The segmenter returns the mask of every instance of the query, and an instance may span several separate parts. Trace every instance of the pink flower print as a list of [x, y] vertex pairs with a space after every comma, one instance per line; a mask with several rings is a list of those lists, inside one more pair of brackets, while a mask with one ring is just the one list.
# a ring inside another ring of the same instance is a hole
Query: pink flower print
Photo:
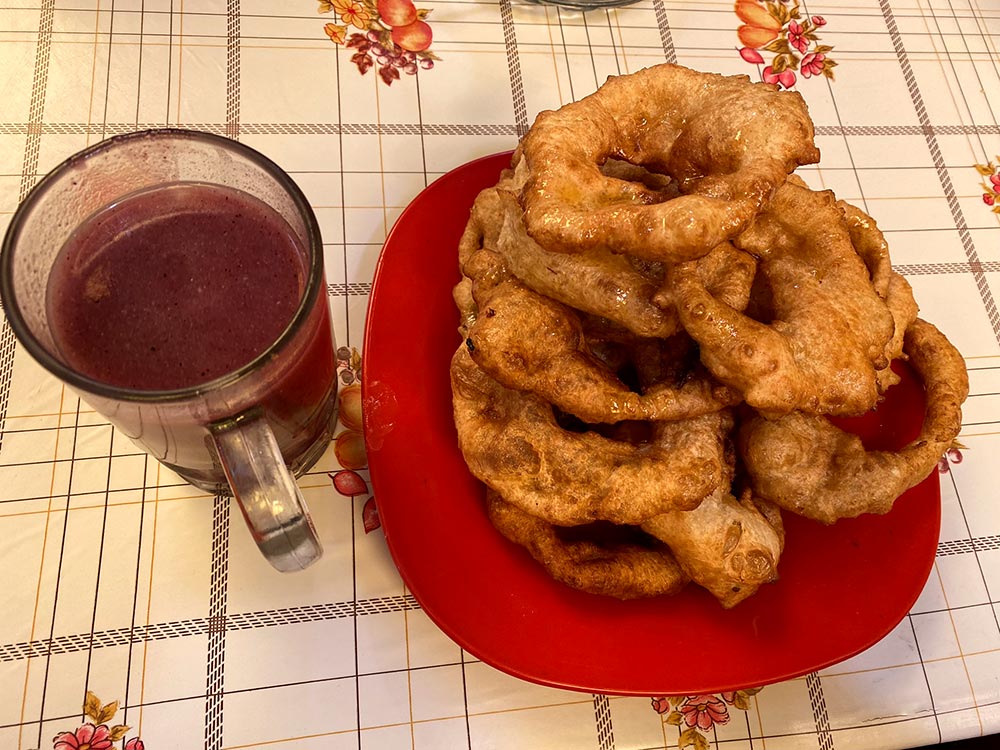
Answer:
[[990, 206], [994, 205], [995, 201], [994, 196], [989, 193], [983, 193], [982, 197], [983, 201], [986, 205]]
[[937, 466], [939, 473], [948, 473], [952, 464], [957, 465], [961, 464], [964, 459], [962, 452], [958, 447], [952, 446], [939, 459]]
[[762, 72], [762, 77], [765, 82], [771, 84], [778, 84], [787, 89], [791, 88], [795, 83], [796, 77], [793, 71], [787, 69], [778, 74], [774, 72], [772, 66], [766, 66]]
[[134, 737], [126, 742], [123, 750], [144, 750], [144, 744], [142, 740], [138, 737]]
[[814, 75], [818, 75], [822, 74], [824, 67], [825, 54], [821, 53], [809, 53], [803, 57], [800, 66], [800, 70], [804, 78], [808, 78]]
[[652, 708], [658, 713], [661, 714], [667, 713], [671, 709], [670, 701], [665, 697], [655, 697], [651, 699]]
[[334, 488], [343, 496], [350, 497], [369, 494], [369, 489], [367, 484], [361, 476], [354, 471], [349, 469], [344, 469], [330, 475], [333, 481]]
[[1000, 190], [1000, 174], [992, 174], [989, 179], [993, 186], [995, 190]]
[[86, 723], [73, 732], [62, 732], [53, 739], [53, 750], [111, 750], [112, 744], [109, 728], [103, 724], [95, 727], [92, 723]]
[[376, 502], [374, 497], [370, 497], [364, 504], [362, 512], [363, 527], [366, 534], [370, 533], [381, 526], [381, 523]]
[[824, 17], [818, 15], [812, 16], [811, 20], [813, 24], [817, 27], [822, 27], [827, 23]]
[[732, 692], [725, 692], [721, 693], [722, 700], [728, 704], [733, 705], [736, 699], [736, 691]]
[[801, 24], [794, 20], [789, 22], [787, 29], [787, 38], [790, 45], [798, 50], [801, 54], [805, 53], [808, 47], [808, 40], [803, 36], [804, 30]]
[[728, 723], [729, 719], [728, 709], [723, 701], [712, 695], [689, 696], [679, 708], [687, 727], [697, 727], [705, 732], [715, 724], [723, 724]]
[[747, 63], [759, 64], [764, 62], [764, 58], [756, 49], [749, 47], [744, 47], [739, 50], [740, 55]]

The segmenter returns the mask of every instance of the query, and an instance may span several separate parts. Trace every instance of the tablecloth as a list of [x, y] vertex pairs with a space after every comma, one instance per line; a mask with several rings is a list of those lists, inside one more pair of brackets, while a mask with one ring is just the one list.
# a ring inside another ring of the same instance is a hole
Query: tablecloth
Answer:
[[889, 240], [896, 268], [912, 283], [924, 317], [937, 323], [966, 357], [971, 383], [960, 442], [939, 464], [944, 519], [933, 571], [913, 610], [877, 645], [848, 661], [759, 691], [707, 696], [612, 697], [543, 687], [508, 676], [468, 655], [439, 631], [401, 581], [384, 543], [356, 429], [342, 424], [337, 443], [300, 482], [327, 552], [320, 562], [298, 575], [278, 574], [261, 558], [230, 499], [196, 491], [143, 453], [31, 360], [4, 323], [0, 338], [0, 748], [259, 748], [593, 748], [598, 750], [687, 747], [738, 750], [901, 748], [1000, 731], [1000, 507], [995, 503], [1000, 412], [1000, 176], [1000, 6], [986, 0], [700, 0], [647, 0], [617, 9], [582, 12], [509, 0], [417, 0], [418, 15], [402, 0], [1, 0], [0, 22], [0, 229], [36, 180], [68, 155], [113, 134], [170, 124], [235, 137], [277, 161], [305, 191], [321, 223], [344, 390], [357, 386], [368, 297], [381, 245], [402, 209], [433, 179], [470, 159], [514, 147], [538, 113], [590, 94], [605, 78], [666, 61], [769, 81], [802, 93], [814, 121], [823, 161], [799, 171], [814, 188], [829, 188], [874, 216]]

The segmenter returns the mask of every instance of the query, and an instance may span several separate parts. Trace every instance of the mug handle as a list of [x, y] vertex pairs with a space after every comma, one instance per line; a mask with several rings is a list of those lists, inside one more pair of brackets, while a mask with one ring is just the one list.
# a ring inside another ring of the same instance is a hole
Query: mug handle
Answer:
[[239, 505], [248, 526], [260, 550], [273, 567], [282, 572], [292, 572], [306, 568], [322, 556], [322, 548], [300, 491], [285, 463], [274, 435], [260, 411], [254, 410], [224, 421], [210, 425], [210, 431], [231, 490]]

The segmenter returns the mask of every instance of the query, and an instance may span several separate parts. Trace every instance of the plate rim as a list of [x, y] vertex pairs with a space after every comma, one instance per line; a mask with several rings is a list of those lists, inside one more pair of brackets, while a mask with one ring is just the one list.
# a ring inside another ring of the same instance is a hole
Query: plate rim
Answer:
[[[646, 696], [659, 693], [655, 690], [583, 685], [579, 679], [560, 679], [538, 675], [485, 651], [459, 627], [455, 627], [438, 609], [435, 603], [428, 605], [420, 578], [401, 561], [396, 532], [382, 515], [384, 537], [394, 564], [404, 584], [429, 618], [454, 642], [477, 659], [503, 672], [532, 683], [568, 690], [627, 696]], [[364, 328], [363, 355], [369, 353], [376, 316], [372, 314], [377, 302], [381, 279], [386, 273], [387, 249], [394, 246], [412, 214], [420, 211], [422, 202], [438, 188], [439, 184], [487, 163], [497, 162], [499, 172], [502, 158], [510, 158], [511, 150], [478, 157], [457, 166], [436, 178], [417, 194], [396, 220], [383, 245], [375, 269]], [[922, 558], [925, 563], [918, 577], [923, 583], [913, 591], [906, 607], [892, 625], [872, 631], [868, 637], [859, 639], [851, 650], [817, 661], [811, 659], [809, 665], [800, 669], [786, 669], [763, 684], [772, 684], [801, 676], [844, 661], [872, 647], [892, 631], [909, 613], [920, 596], [933, 568], [935, 555], [929, 552]], [[934, 497], [925, 501], [932, 504], [934, 509], [934, 538], [940, 539], [941, 507], [940, 483], [934, 470], [918, 486], [921, 492], [931, 492]], [[369, 450], [369, 471], [373, 489], [372, 496], [377, 497], [379, 493], [381, 468], [376, 470], [370, 457], [378, 452]], [[365, 367], [362, 374], [362, 399], [366, 404], [373, 377], [370, 367]], [[734, 686], [724, 685], [709, 692], [720, 692]], [[454, 340], [456, 347], [461, 341], [456, 334]], [[369, 438], [366, 428], [365, 432], [366, 448]], [[369, 413], [364, 413], [367, 428]]]

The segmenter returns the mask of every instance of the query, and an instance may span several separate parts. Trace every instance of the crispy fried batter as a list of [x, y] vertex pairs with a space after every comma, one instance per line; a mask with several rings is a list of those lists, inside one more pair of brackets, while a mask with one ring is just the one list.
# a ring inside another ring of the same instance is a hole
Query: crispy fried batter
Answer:
[[827, 524], [866, 513], [885, 514], [901, 494], [932, 472], [943, 452], [949, 447], [961, 429], [961, 405], [968, 393], [968, 377], [962, 356], [934, 326], [918, 318], [906, 331], [904, 350], [925, 384], [926, 400], [924, 424], [917, 438], [898, 452], [866, 451], [859, 437], [842, 431], [820, 416], [792, 413], [771, 421], [758, 416], [741, 425], [739, 433], [740, 452], [756, 492], [786, 509]]
[[756, 321], [720, 302], [710, 294], [689, 262], [673, 267], [669, 275], [683, 326], [701, 346], [702, 360], [718, 379], [742, 391], [747, 402], [755, 408], [775, 412], [797, 410], [829, 414], [859, 414], [873, 407], [878, 397], [875, 370], [886, 367], [885, 351], [894, 329], [891, 312], [872, 287], [867, 269], [856, 253], [842, 215], [829, 192], [816, 192], [787, 181], [754, 224], [734, 241], [736, 245], [759, 258], [758, 273], [767, 278], [774, 318], [769, 324]]
[[640, 530], [600, 523], [577, 527], [571, 531], [551, 524], [518, 508], [490, 489], [487, 493], [487, 512], [492, 523], [507, 539], [526, 548], [531, 555], [555, 579], [582, 591], [625, 599], [631, 599], [674, 594], [681, 590], [689, 580], [666, 545], [648, 536], [644, 540], [637, 538]]
[[644, 530], [666, 543], [685, 572], [698, 584], [709, 590], [725, 608], [729, 608], [755, 593], [759, 586], [777, 579], [777, 565], [784, 546], [784, 530], [779, 510], [768, 502], [751, 496], [748, 491], [738, 500], [730, 494], [728, 482], [704, 500], [694, 510], [671, 512], [654, 517], [641, 525]]
[[592, 355], [587, 346], [579, 319], [570, 308], [507, 279], [491, 288], [488, 294], [477, 294], [477, 304], [482, 312], [469, 330], [467, 339], [473, 360], [491, 376], [507, 387], [534, 393], [586, 422], [616, 422], [624, 420], [674, 420], [710, 413], [740, 401], [739, 393], [718, 383], [704, 371], [681, 382], [665, 381], [651, 386], [643, 393], [634, 392]]
[[463, 268], [471, 256], [483, 248], [494, 250], [501, 226], [504, 212], [497, 187], [510, 184], [510, 176], [501, 176], [498, 186], [484, 189], [477, 195], [470, 212], [470, 216], [459, 242], [458, 253], [459, 267]]
[[912, 323], [917, 319], [918, 308], [910, 285], [903, 276], [893, 271], [888, 278], [885, 301], [894, 321], [894, 333], [885, 346], [885, 358], [889, 364], [875, 373], [880, 392], [884, 393], [893, 385], [899, 382], [900, 378], [892, 369], [891, 362], [903, 356], [905, 333]]
[[[926, 476], [957, 435], [969, 383], [961, 356], [935, 327], [920, 320], [910, 284], [893, 269], [886, 240], [871, 216], [827, 192], [813, 192], [792, 170], [819, 157], [802, 97], [739, 77], [725, 77], [662, 64], [609, 82], [581, 101], [539, 116], [496, 185], [479, 193], [458, 250], [462, 279], [453, 290], [463, 341], [450, 366], [454, 412], [460, 448], [472, 473], [487, 485], [487, 512], [500, 533], [525, 548], [553, 577], [581, 590], [625, 598], [675, 593], [688, 579], [711, 592], [724, 607], [732, 607], [775, 578], [784, 545], [783, 509], [826, 523], [865, 513], [886, 513], [904, 491]], [[859, 439], [834, 427], [826, 416], [866, 413], [900, 379], [890, 364], [909, 358], [926, 385], [927, 407], [920, 437], [898, 452], [866, 451]]]
[[651, 442], [635, 445], [609, 439], [594, 432], [571, 433], [558, 425], [551, 406], [535, 395], [507, 389], [485, 374], [474, 362], [463, 344], [452, 359], [451, 373], [454, 413], [460, 447], [471, 472], [516, 506], [553, 524], [568, 526], [601, 520], [634, 525], [667, 510], [692, 508], [718, 486], [723, 477], [723, 441], [733, 422], [727, 413], [719, 412], [696, 418], [655, 424]]
[[478, 316], [478, 307], [475, 300], [475, 286], [474, 279], [478, 279], [480, 287], [488, 288], [498, 283], [509, 275], [499, 255], [495, 253], [496, 242], [503, 215], [496, 188], [486, 188], [478, 194], [470, 212], [470, 217], [465, 227], [458, 246], [459, 267], [463, 277], [453, 289], [453, 299], [460, 314], [459, 330], [464, 339]]
[[867, 267], [873, 289], [885, 301], [893, 320], [893, 334], [885, 346], [883, 360], [885, 364], [875, 372], [880, 394], [899, 381], [899, 377], [890, 367], [892, 361], [902, 356], [904, 334], [909, 325], [917, 318], [918, 310], [909, 283], [892, 269], [888, 245], [875, 220], [856, 207], [843, 201], [838, 201], [837, 205], [843, 213], [853, 246]]
[[497, 249], [510, 271], [530, 289], [582, 311], [613, 320], [640, 336], [669, 336], [680, 328], [673, 306], [663, 309], [654, 304], [652, 299], [662, 283], [662, 268], [658, 277], [637, 267], [628, 257], [598, 247], [572, 255], [546, 251], [529, 236], [524, 226], [521, 209], [512, 193], [497, 190], [499, 201], [504, 208], [502, 225], [497, 242]]
[[892, 269], [888, 245], [875, 220], [856, 207], [844, 201], [838, 201], [836, 204], [843, 214], [853, 247], [868, 269], [873, 289], [882, 298], [886, 297]]
[[[671, 290], [662, 288], [665, 274], [664, 264], [654, 261], [643, 262], [632, 256], [617, 254], [601, 246], [573, 254], [549, 252], [527, 234], [520, 208], [512, 194], [498, 191], [504, 211], [503, 225], [495, 246], [508, 269], [530, 289], [584, 312], [612, 320], [641, 337], [666, 337], [680, 330]], [[734, 308], [742, 310], [746, 305], [756, 266], [754, 258], [726, 243], [721, 243], [697, 262], [698, 275], [713, 294]]]
[[[700, 282], [715, 299], [736, 311], [744, 311], [749, 303], [753, 283], [756, 276], [757, 262], [753, 256], [736, 248], [730, 242], [722, 242], [701, 258], [691, 262]], [[672, 310], [676, 316], [676, 301], [672, 287], [668, 284], [663, 284], [654, 297], [653, 302], [665, 310]]]
[[[576, 253], [599, 247], [656, 260], [681, 261], [699, 257], [744, 229], [790, 172], [798, 166], [819, 160], [805, 103], [797, 93], [779, 91], [775, 86], [750, 82], [749, 78], [696, 72], [676, 65], [662, 64], [626, 76], [612, 77], [595, 93], [579, 101], [539, 115], [515, 155], [515, 182], [523, 185], [521, 197], [528, 233], [549, 251]], [[636, 182], [605, 176], [599, 169], [611, 156], [674, 178], [683, 196], [663, 201], [661, 192]]]

